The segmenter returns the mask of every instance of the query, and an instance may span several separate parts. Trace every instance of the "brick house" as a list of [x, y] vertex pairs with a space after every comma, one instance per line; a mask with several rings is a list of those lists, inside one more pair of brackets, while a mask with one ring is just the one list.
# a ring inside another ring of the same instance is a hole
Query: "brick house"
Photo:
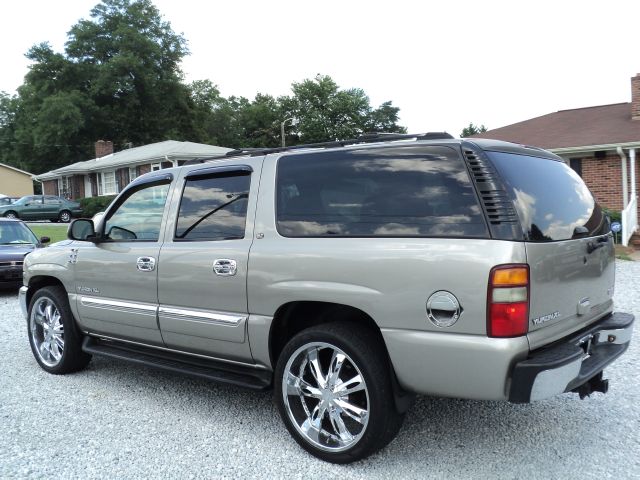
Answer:
[[64, 196], [71, 199], [78, 199], [86, 197], [117, 194], [136, 177], [151, 171], [179, 166], [191, 159], [221, 155], [231, 149], [190, 142], [183, 142], [171, 140], [128, 149], [113, 153], [113, 142], [100, 140], [95, 145], [96, 159], [79, 162], [35, 176], [36, 180], [42, 182], [43, 194]]
[[478, 138], [490, 138], [545, 148], [562, 157], [584, 180], [600, 204], [609, 209], [623, 212], [623, 244], [627, 245], [637, 227], [640, 210], [637, 199], [638, 183], [640, 179], [640, 169], [635, 155], [640, 148], [640, 73], [631, 78], [631, 102], [574, 109], [560, 111], [485, 132], [474, 136]]

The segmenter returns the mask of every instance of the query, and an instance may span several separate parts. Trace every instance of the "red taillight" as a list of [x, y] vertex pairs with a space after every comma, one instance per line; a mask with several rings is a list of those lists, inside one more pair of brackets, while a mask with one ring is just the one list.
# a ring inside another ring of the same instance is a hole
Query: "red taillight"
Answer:
[[493, 268], [490, 273], [487, 304], [487, 313], [488, 319], [487, 323], [488, 335], [492, 337], [514, 337], [524, 335], [528, 332], [529, 288], [529, 270], [528, 265], [501, 265]]

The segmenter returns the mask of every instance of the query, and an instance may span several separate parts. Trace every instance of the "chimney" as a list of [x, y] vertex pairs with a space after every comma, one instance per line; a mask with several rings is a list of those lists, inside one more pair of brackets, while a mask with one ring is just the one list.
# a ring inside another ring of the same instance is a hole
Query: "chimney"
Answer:
[[631, 78], [632, 94], [632, 103], [631, 112], [632, 120], [640, 120], [640, 72], [636, 76]]
[[98, 140], [95, 144], [95, 158], [99, 158], [113, 153], [113, 142], [111, 141]]

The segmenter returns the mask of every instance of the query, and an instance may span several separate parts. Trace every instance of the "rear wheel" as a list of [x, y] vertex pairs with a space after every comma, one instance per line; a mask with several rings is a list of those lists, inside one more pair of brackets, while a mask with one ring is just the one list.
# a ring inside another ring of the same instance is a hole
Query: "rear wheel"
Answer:
[[64, 210], [60, 212], [59, 216], [59, 220], [64, 223], [68, 223], [71, 219], [71, 214], [69, 211], [65, 210]]
[[293, 337], [285, 347], [278, 360], [275, 376], [275, 401], [286, 427], [297, 442], [310, 453], [324, 460], [336, 463], [347, 463], [364, 458], [386, 445], [396, 436], [404, 416], [396, 411], [391, 383], [391, 372], [383, 346], [373, 333], [354, 324], [332, 323], [310, 328]]
[[7, 211], [4, 216], [7, 218], [14, 219], [18, 218], [17, 214], [13, 211]]
[[83, 352], [81, 348], [82, 337], [77, 331], [64, 288], [51, 286], [40, 289], [34, 294], [29, 306], [28, 321], [29, 339], [33, 354], [40, 366], [49, 373], [58, 374], [63, 374], [81, 370], [89, 363], [91, 356]]

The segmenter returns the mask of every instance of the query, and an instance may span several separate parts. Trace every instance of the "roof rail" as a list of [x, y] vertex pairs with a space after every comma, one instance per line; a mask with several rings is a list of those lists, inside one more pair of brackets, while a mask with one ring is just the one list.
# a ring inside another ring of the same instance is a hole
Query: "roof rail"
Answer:
[[419, 134], [407, 134], [385, 133], [372, 132], [363, 134], [357, 138], [344, 140], [339, 140], [315, 143], [295, 145], [286, 147], [262, 148], [246, 148], [230, 150], [223, 155], [211, 157], [198, 158], [186, 161], [184, 165], [189, 165], [243, 155], [258, 156], [294, 150], [314, 148], [333, 148], [351, 145], [382, 142], [413, 139], [418, 140], [454, 139], [454, 137], [446, 132], [430, 132]]

